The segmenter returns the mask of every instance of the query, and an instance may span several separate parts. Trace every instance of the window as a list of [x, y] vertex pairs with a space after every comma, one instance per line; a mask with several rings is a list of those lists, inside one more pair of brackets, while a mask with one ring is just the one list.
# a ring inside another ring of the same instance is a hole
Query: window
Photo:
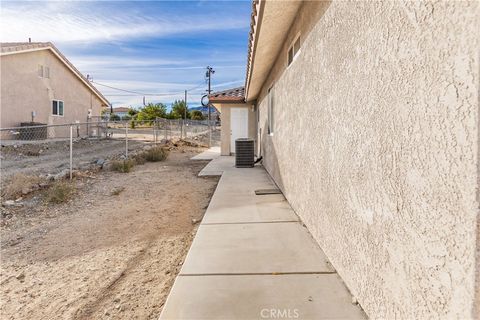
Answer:
[[63, 116], [64, 114], [64, 102], [60, 100], [53, 100], [52, 103], [52, 115], [59, 116]]
[[268, 99], [267, 104], [268, 102], [268, 133], [269, 135], [273, 135], [274, 130], [273, 106], [274, 102], [273, 95], [273, 87], [271, 87], [268, 91]]
[[44, 66], [42, 65], [38, 65], [38, 76], [44, 78], [50, 78], [50, 76], [49, 67]]
[[300, 50], [300, 36], [297, 36], [296, 40], [293, 43], [288, 50], [288, 65], [290, 65], [292, 63], [299, 52]]

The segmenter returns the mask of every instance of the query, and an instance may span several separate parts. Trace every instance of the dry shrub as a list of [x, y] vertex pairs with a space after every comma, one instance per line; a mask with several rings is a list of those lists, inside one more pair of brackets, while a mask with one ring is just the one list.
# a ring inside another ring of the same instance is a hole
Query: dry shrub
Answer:
[[136, 155], [135, 155], [133, 159], [134, 159], [135, 163], [135, 164], [139, 165], [143, 165], [147, 161], [145, 157], [145, 154], [141, 153], [140, 153]]
[[153, 147], [145, 152], [144, 155], [146, 160], [152, 162], [164, 161], [168, 156], [168, 152], [165, 148], [159, 147]]
[[113, 195], [117, 196], [121, 194], [125, 189], [125, 187], [121, 186], [123, 187], [114, 188], [111, 193], [111, 195]]
[[54, 203], [56, 204], [63, 203], [70, 199], [73, 194], [74, 194], [75, 190], [75, 186], [71, 183], [67, 181], [56, 181], [48, 190], [46, 194], [46, 201], [50, 203]]
[[113, 160], [111, 164], [111, 170], [123, 173], [127, 173], [131, 171], [135, 164], [135, 160]]
[[3, 197], [8, 200], [9, 199], [14, 199], [29, 193], [37, 188], [39, 184], [43, 181], [40, 177], [36, 176], [32, 176], [26, 175], [22, 173], [18, 173], [13, 176], [10, 180], [6, 182], [3, 188]]

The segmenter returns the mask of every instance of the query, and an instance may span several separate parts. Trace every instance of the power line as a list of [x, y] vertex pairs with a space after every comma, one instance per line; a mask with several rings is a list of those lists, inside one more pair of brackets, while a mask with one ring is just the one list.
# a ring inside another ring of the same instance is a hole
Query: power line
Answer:
[[[120, 91], [132, 94], [127, 96], [166, 96], [178, 94], [185, 92], [183, 91], [174, 92], [156, 93], [145, 93], [134, 91], [124, 89], [115, 87], [97, 82], [92, 80], [91, 82], [98, 85], [106, 87], [111, 89]], [[185, 90], [190, 91], [196, 89], [204, 85], [203, 82], [202, 83], [195, 86]], [[115, 95], [109, 95], [112, 96], [117, 96]]]

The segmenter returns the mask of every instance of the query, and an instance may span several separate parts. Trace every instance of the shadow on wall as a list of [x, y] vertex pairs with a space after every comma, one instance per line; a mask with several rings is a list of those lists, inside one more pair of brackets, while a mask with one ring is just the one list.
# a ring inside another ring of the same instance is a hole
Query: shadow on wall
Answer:
[[261, 128], [263, 128], [261, 136], [260, 145], [261, 154], [263, 158], [264, 167], [269, 174], [272, 178], [272, 179], [285, 196], [285, 192], [282, 175], [279, 169], [279, 164], [276, 150], [273, 141], [273, 137], [268, 134], [266, 128], [269, 128], [266, 120]]

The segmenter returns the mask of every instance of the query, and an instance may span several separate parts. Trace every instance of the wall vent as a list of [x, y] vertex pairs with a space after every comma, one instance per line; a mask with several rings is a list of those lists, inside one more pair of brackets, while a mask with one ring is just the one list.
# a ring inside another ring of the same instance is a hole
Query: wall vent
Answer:
[[235, 140], [235, 165], [237, 168], [241, 168], [254, 167], [254, 140], [249, 138], [240, 138]]

